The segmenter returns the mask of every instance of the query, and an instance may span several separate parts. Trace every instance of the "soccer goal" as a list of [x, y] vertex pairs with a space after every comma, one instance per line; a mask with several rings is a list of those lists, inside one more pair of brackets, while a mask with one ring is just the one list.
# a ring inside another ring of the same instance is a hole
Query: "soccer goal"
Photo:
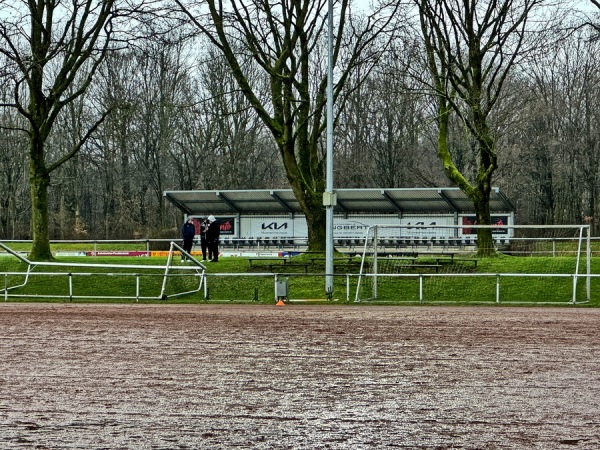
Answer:
[[[361, 266], [356, 285], [355, 301], [425, 302], [530, 303], [580, 303], [589, 301], [592, 285], [589, 225], [419, 225], [415, 226], [377, 225], [367, 230], [362, 251]], [[491, 229], [491, 248], [481, 250], [477, 237], [479, 229]], [[482, 252], [490, 257], [479, 257]]]
[[[11, 298], [102, 299], [166, 300], [170, 298], [196, 293], [203, 289], [206, 298], [206, 287], [205, 266], [172, 241], [165, 264], [116, 264], [77, 262], [62, 262], [56, 261], [42, 262], [32, 261], [0, 242], [0, 248], [26, 265], [26, 272], [13, 272], [4, 274], [4, 287], [0, 289], [0, 295], [6, 300]], [[47, 281], [48, 277], [65, 279], [65, 287], [59, 292], [51, 292]], [[189, 263], [177, 265], [180, 255], [185, 255]], [[118, 283], [112, 283], [108, 280], [118, 277], [122, 280]]]

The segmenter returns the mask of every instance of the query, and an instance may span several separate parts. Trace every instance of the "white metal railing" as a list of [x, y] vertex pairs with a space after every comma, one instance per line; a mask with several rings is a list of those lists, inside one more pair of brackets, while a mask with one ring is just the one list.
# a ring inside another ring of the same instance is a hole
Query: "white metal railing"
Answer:
[[[525, 304], [530, 303], [539, 304], [543, 303], [552, 304], [579, 304], [591, 302], [591, 293], [590, 282], [592, 278], [600, 277], [600, 274], [561, 274], [539, 273], [437, 273], [425, 274], [421, 273], [401, 274], [380, 274], [364, 273], [361, 277], [384, 278], [413, 278], [417, 280], [418, 284], [418, 302], [422, 304], [428, 301], [435, 301], [435, 299], [427, 300], [425, 295], [424, 286], [424, 280], [428, 278], [441, 277], [449, 277], [495, 278], [495, 303], [502, 303], [501, 294], [501, 280], [513, 277], [516, 278], [572, 278], [572, 287], [570, 299], [561, 300], [549, 300], [545, 302], [531, 301], [514, 301]], [[579, 279], [586, 279], [585, 301], [577, 301], [578, 283]], [[355, 298], [355, 303], [368, 302], [370, 300], [360, 300], [358, 294], [358, 288]]]
[[[398, 292], [398, 299], [376, 299], [376, 303], [415, 303], [424, 304], [440, 302], [451, 304], [452, 302], [469, 303], [487, 303], [481, 300], [450, 299], [440, 300], [427, 295], [425, 280], [429, 278], [454, 278], [461, 277], [488, 278], [493, 280], [491, 286], [495, 291], [494, 304], [548, 304], [579, 305], [591, 302], [591, 292], [586, 289], [583, 300], [577, 298], [580, 291], [578, 280], [598, 278], [600, 274], [579, 275], [571, 274], [526, 273], [437, 273], [413, 274], [377, 274], [382, 278], [395, 278], [414, 279], [418, 290], [417, 300], [400, 300], [402, 292]], [[0, 288], [0, 293], [5, 302], [12, 298], [42, 299], [51, 298], [59, 298], [71, 301], [75, 299], [92, 299], [153, 300], [166, 300], [162, 295], [154, 296], [141, 296], [140, 291], [141, 280], [145, 277], [159, 277], [164, 275], [156, 274], [126, 273], [92, 273], [80, 272], [76, 273], [56, 272], [2, 272], [0, 276], [4, 277], [4, 288]], [[573, 279], [570, 299], [550, 298], [544, 301], [509, 298], [502, 298], [502, 283], [511, 278], [525, 278], [569, 278]], [[199, 279], [197, 287], [184, 294], [202, 293], [201, 301], [209, 301], [208, 278], [272, 278], [275, 286], [283, 276], [287, 279], [330, 276], [344, 279], [343, 287], [338, 289], [346, 303], [350, 303], [358, 274], [341, 274], [327, 275], [323, 273], [263, 273], [214, 273], [193, 275]], [[89, 276], [112, 277], [135, 277], [135, 292], [130, 295], [109, 296], [101, 295], [82, 295], [75, 292], [73, 282], [76, 278]], [[26, 293], [11, 293], [14, 288], [23, 287], [23, 284], [10, 286], [8, 279], [14, 276], [54, 276], [67, 278], [67, 294]], [[306, 301], [291, 289], [289, 301]], [[355, 298], [354, 302], [358, 303], [369, 304], [372, 300]], [[218, 301], [247, 301], [233, 298], [221, 299], [211, 298]], [[186, 276], [185, 274], [171, 274], [171, 277]], [[363, 274], [363, 277], [375, 276], [372, 274]], [[277, 295], [275, 291], [274, 296], [276, 301]]]
[[[4, 279], [4, 287], [0, 289], [0, 294], [4, 299], [5, 303], [10, 298], [43, 299], [67, 299], [71, 301], [74, 299], [117, 299], [121, 300], [132, 299], [137, 301], [142, 300], [166, 300], [173, 297], [192, 294], [201, 291], [203, 284], [202, 280], [203, 275], [199, 273], [193, 274], [172, 274], [168, 276], [171, 278], [184, 277], [190, 277], [197, 278], [197, 286], [189, 291], [175, 293], [170, 295], [165, 294], [162, 288], [160, 294], [153, 296], [145, 296], [141, 295], [141, 279], [145, 277], [164, 278], [164, 274], [118, 273], [78, 272], [3, 272], [2, 275]], [[135, 279], [135, 292], [130, 295], [124, 294], [118, 295], [104, 295], [100, 294], [90, 295], [76, 294], [74, 286], [74, 280], [80, 277], [100, 277], [117, 278], [119, 277]], [[26, 287], [31, 278], [40, 276], [61, 277], [67, 278], [67, 293], [63, 294], [37, 293], [13, 293], [16, 289]], [[11, 285], [9, 281], [9, 277], [21, 277], [26, 278], [24, 282], [19, 284]]]

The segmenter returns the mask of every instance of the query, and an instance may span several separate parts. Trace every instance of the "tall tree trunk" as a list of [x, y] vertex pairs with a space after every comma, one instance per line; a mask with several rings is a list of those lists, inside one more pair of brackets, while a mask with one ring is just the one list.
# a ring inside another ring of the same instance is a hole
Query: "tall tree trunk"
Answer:
[[[479, 170], [476, 183], [476, 188], [472, 200], [475, 208], [478, 224], [483, 225], [491, 225], [490, 198], [493, 176], [497, 168], [497, 156], [495, 150], [495, 140], [492, 136], [486, 121], [486, 117], [481, 111], [478, 105], [473, 108], [474, 112], [474, 118], [473, 122], [475, 130], [476, 136], [479, 142], [479, 151], [480, 159]], [[478, 237], [478, 256], [490, 256], [495, 254], [491, 229], [478, 229], [477, 233]]]
[[33, 239], [31, 252], [29, 256], [31, 260], [37, 261], [44, 260], [52, 260], [53, 258], [50, 248], [48, 221], [48, 188], [50, 184], [50, 177], [44, 163], [44, 145], [43, 140], [33, 138], [30, 147], [30, 189], [32, 209], [32, 225]]
[[305, 191], [299, 193], [293, 188], [296, 198], [300, 199], [307, 223], [308, 233], [308, 251], [323, 252], [326, 250], [326, 227], [325, 208], [322, 203], [323, 199], [321, 192], [309, 192]]
[[[475, 207], [477, 224], [484, 225], [491, 225], [490, 202], [490, 196], [491, 188], [488, 182], [487, 186], [483, 185], [479, 185], [477, 191], [477, 199], [472, 200]], [[490, 256], [495, 254], [495, 250], [493, 240], [492, 230], [488, 228], [489, 229], [477, 229], [477, 250], [478, 256]]]
[[[307, 165], [306, 169], [302, 170], [295, 156], [296, 139], [292, 139], [288, 141], [279, 143], [279, 148], [284, 160], [284, 166], [287, 178], [296, 199], [297, 199], [306, 219], [308, 232], [308, 251], [325, 251], [326, 245], [326, 231], [325, 208], [323, 205], [323, 200], [324, 182], [322, 172], [322, 167], [320, 163], [310, 166]], [[303, 174], [312, 174], [310, 180]]]

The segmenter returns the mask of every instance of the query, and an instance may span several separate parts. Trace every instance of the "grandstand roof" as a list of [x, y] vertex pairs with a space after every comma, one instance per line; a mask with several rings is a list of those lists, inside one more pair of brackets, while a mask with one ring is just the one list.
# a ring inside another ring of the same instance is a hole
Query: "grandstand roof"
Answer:
[[[354, 213], [380, 214], [399, 213], [474, 213], [473, 204], [459, 188], [447, 187], [445, 188], [399, 188], [385, 189], [381, 188], [363, 189], [336, 189], [337, 205], [334, 209], [335, 214]], [[274, 189], [272, 190], [209, 190], [165, 191], [164, 195], [169, 201], [188, 215], [261, 214], [303, 213], [291, 189]], [[490, 201], [491, 213], [513, 212], [515, 208], [499, 188], [493, 188]]]

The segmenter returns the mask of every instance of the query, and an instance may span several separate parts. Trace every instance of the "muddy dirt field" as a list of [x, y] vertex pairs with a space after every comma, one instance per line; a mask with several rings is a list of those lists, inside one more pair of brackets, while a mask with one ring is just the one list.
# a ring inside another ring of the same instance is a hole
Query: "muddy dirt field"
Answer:
[[299, 306], [217, 305], [99, 305], [2, 303], [0, 309], [0, 449], [368, 449], [391, 448], [428, 449], [547, 449], [600, 448], [600, 310], [563, 308]]

